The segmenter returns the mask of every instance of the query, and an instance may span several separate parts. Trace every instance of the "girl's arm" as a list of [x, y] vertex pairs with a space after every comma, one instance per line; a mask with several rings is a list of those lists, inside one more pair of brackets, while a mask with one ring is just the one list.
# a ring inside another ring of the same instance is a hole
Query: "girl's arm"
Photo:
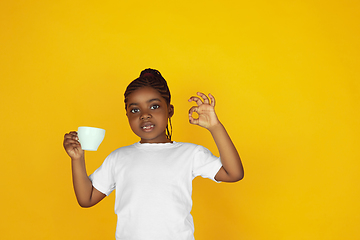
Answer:
[[[219, 181], [228, 182], [235, 182], [241, 180], [244, 176], [244, 172], [241, 160], [239, 155], [233, 143], [224, 127], [218, 119], [214, 109], [215, 105], [215, 99], [210, 93], [208, 98], [205, 94], [198, 92], [197, 95], [201, 97], [194, 96], [189, 99], [189, 102], [194, 101], [197, 103], [197, 106], [193, 106], [189, 111], [189, 117], [190, 123], [201, 126], [209, 130], [213, 137], [219, 151], [221, 160], [223, 166], [215, 176], [215, 180]], [[194, 119], [192, 115], [194, 111], [198, 114], [198, 118]], [[200, 97], [203, 99], [202, 101]]]
[[71, 158], [72, 163], [72, 167], [73, 185], [76, 197], [78, 202], [81, 207], [89, 207], [93, 206], [102, 200], [106, 195], [102, 193], [93, 187], [91, 182], [87, 174], [86, 170], [84, 154], [84, 150], [81, 149], [81, 146], [78, 140], [77, 132], [71, 132], [64, 135], [64, 147], [66, 151]]

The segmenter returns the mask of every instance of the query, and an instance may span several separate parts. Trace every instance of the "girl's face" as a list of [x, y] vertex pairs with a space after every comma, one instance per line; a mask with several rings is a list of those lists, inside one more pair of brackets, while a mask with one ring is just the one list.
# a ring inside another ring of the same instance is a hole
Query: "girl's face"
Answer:
[[134, 133], [141, 138], [141, 143], [165, 143], [170, 141], [166, 136], [166, 127], [168, 123], [168, 118], [173, 115], [173, 105], [168, 106], [167, 102], [165, 100], [158, 91], [153, 88], [149, 87], [143, 87], [136, 90], [128, 96], [127, 106], [127, 110], [126, 114], [131, 128]]

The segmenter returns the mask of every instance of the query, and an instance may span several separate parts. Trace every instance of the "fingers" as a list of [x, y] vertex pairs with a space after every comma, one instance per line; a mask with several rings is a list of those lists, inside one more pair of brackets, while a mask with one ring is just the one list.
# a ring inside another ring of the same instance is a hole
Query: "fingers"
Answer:
[[72, 131], [70, 132], [66, 134], [65, 133], [64, 139], [71, 139], [78, 140], [78, 135], [76, 131]]
[[77, 135], [77, 132], [76, 131], [72, 131], [70, 132], [65, 134], [65, 138], [66, 136]]
[[194, 106], [190, 108], [189, 111], [189, 116], [193, 116], [191, 115], [195, 112], [198, 113], [198, 106]]
[[70, 132], [64, 135], [64, 146], [65, 148], [72, 147], [79, 147], [80, 145], [79, 141], [77, 140], [79, 140], [77, 132], [73, 131], [71, 132]]
[[198, 109], [198, 106], [194, 106], [190, 108], [189, 113], [189, 122], [192, 124], [198, 125], [199, 123], [199, 119], [197, 118], [198, 119], [193, 118], [192, 114], [195, 112], [197, 113]]
[[202, 100], [198, 97], [194, 96], [193, 96], [187, 101], [192, 102], [192, 101], [197, 102], [195, 103], [199, 106], [203, 104]]
[[84, 151], [81, 146], [81, 144], [79, 141], [78, 135], [77, 132], [73, 131], [64, 135], [64, 140], [63, 145], [66, 152], [71, 158], [73, 160], [78, 160], [82, 158], [84, 158]]
[[197, 95], [198, 95], [203, 99], [205, 104], [209, 104], [209, 99], [204, 93], [198, 92]]
[[[197, 95], [200, 97], [194, 96], [193, 96], [188, 100], [189, 102], [193, 101], [197, 103], [198, 107], [199, 106], [203, 104], [209, 104], [214, 107], [215, 105], [215, 98], [210, 94], [209, 93], [209, 97], [203, 93], [199, 92], [197, 92]], [[211, 103], [210, 101], [211, 99]]]
[[211, 106], [215, 107], [215, 100], [214, 96], [210, 93], [209, 92], [209, 96], [211, 100]]

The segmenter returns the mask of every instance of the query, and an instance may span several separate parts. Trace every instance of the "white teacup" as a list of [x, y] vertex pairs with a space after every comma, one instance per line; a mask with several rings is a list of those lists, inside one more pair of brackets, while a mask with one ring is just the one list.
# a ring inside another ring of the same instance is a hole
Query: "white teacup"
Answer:
[[81, 126], [83, 127], [78, 127], [78, 135], [79, 141], [83, 150], [94, 151], [96, 151], [103, 140], [105, 136], [105, 130], [100, 128]]

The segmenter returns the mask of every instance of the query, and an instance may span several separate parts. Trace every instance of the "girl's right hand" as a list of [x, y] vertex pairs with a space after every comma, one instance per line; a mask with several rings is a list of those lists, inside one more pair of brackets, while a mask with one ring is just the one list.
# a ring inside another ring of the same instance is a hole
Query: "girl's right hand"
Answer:
[[79, 159], [83, 157], [84, 155], [84, 150], [82, 150], [80, 142], [78, 140], [78, 136], [77, 132], [73, 131], [72, 132], [65, 134], [64, 139], [63, 145], [65, 150], [69, 156], [73, 159]]

